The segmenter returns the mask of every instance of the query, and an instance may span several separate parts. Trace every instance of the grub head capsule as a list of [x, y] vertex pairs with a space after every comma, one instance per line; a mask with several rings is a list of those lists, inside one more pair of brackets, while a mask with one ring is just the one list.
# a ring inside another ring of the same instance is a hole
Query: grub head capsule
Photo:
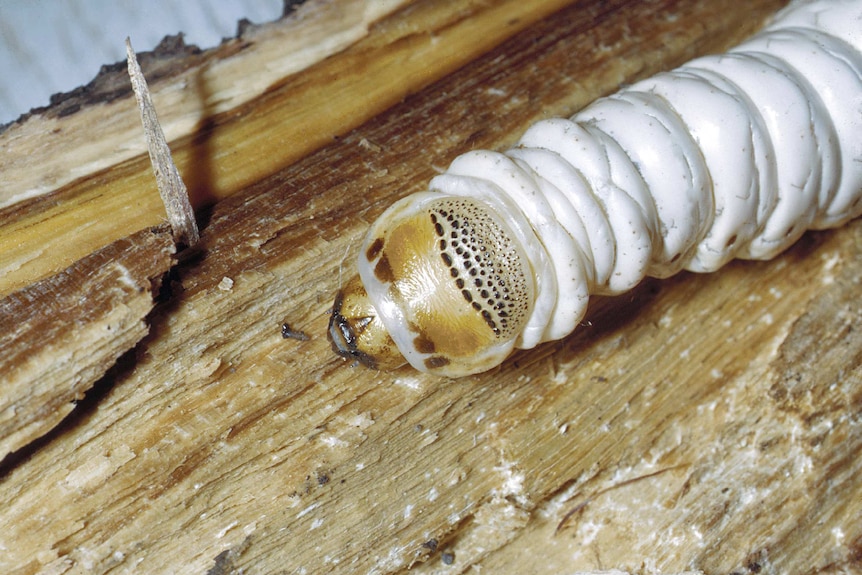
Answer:
[[[455, 377], [481, 372], [500, 364], [516, 345], [522, 330], [531, 314], [536, 286], [528, 259], [505, 217], [493, 207], [468, 197], [449, 196], [439, 193], [420, 193], [402, 199], [381, 215], [368, 232], [359, 255], [359, 284], [353, 279], [339, 295], [330, 322], [330, 339], [336, 352], [375, 367], [390, 367], [406, 361], [421, 371]], [[349, 311], [343, 304], [352, 300]]]

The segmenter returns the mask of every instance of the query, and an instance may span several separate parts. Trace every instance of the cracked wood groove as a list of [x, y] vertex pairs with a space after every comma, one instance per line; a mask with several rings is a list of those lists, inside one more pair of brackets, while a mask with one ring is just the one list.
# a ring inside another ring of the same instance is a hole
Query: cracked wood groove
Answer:
[[170, 234], [163, 229], [148, 229], [117, 241], [77, 262], [59, 274], [33, 284], [0, 300], [0, 460], [49, 431], [74, 409], [75, 404], [116, 361], [146, 335], [148, 328], [145, 317], [153, 308], [153, 300], [164, 275], [173, 263], [174, 245]]

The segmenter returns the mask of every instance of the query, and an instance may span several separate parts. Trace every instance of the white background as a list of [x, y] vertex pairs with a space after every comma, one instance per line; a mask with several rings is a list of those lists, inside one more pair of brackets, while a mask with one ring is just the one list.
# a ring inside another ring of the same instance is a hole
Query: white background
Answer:
[[130, 37], [136, 52], [151, 51], [165, 35], [184, 32], [186, 43], [206, 48], [218, 45], [223, 38], [236, 36], [238, 20], [245, 18], [255, 23], [277, 20], [284, 10], [281, 0], [0, 0], [0, 125], [10, 122], [32, 108], [48, 105], [51, 94], [67, 92], [92, 80], [103, 65], [125, 60], [125, 37]]

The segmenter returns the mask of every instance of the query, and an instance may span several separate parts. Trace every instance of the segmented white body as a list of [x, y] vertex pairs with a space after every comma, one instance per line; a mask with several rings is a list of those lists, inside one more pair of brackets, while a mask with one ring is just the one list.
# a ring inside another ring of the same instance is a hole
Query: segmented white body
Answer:
[[[758, 35], [725, 54], [696, 59], [675, 70], [646, 79], [589, 106], [570, 119], [549, 119], [531, 126], [514, 149], [505, 152], [473, 151], [456, 158], [446, 172], [430, 181], [431, 193], [450, 198], [471, 198], [505, 220], [529, 264], [533, 299], [516, 336], [492, 354], [504, 358], [513, 347], [526, 348], [570, 334], [585, 314], [589, 294], [617, 294], [631, 289], [647, 275], [665, 277], [684, 269], [700, 272], [714, 271], [733, 258], [768, 259], [790, 246], [806, 230], [837, 226], [862, 214], [862, 1], [817, 1], [792, 4]], [[414, 367], [451, 376], [488, 369], [487, 358], [473, 367], [448, 367], [448, 358], [429, 362], [430, 352], [415, 349], [416, 329], [399, 335], [399, 313], [387, 314], [391, 282], [375, 273], [375, 255], [364, 250], [360, 258], [360, 277], [400, 350]], [[400, 201], [373, 226], [366, 241], [366, 249], [389, 228], [386, 218], [407, 212], [411, 201], [428, 206], [429, 193]]]

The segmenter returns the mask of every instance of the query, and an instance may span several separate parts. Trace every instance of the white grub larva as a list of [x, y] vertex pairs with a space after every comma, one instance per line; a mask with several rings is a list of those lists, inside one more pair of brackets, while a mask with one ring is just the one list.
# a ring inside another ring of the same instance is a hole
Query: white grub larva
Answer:
[[480, 372], [500, 364], [514, 348], [527, 348], [569, 335], [585, 314], [589, 294], [618, 294], [631, 289], [647, 275], [663, 278], [682, 270], [712, 272], [734, 258], [770, 259], [791, 245], [806, 230], [838, 226], [862, 214], [862, 1], [818, 0], [792, 4], [758, 35], [725, 54], [696, 59], [675, 70], [643, 80], [589, 106], [570, 119], [543, 120], [528, 129], [515, 148], [504, 153], [474, 150], [455, 159], [446, 172], [432, 179], [428, 191], [399, 200], [372, 225], [359, 253], [359, 274], [339, 292], [328, 332], [335, 352], [381, 369], [408, 363], [419, 370], [454, 377]]

